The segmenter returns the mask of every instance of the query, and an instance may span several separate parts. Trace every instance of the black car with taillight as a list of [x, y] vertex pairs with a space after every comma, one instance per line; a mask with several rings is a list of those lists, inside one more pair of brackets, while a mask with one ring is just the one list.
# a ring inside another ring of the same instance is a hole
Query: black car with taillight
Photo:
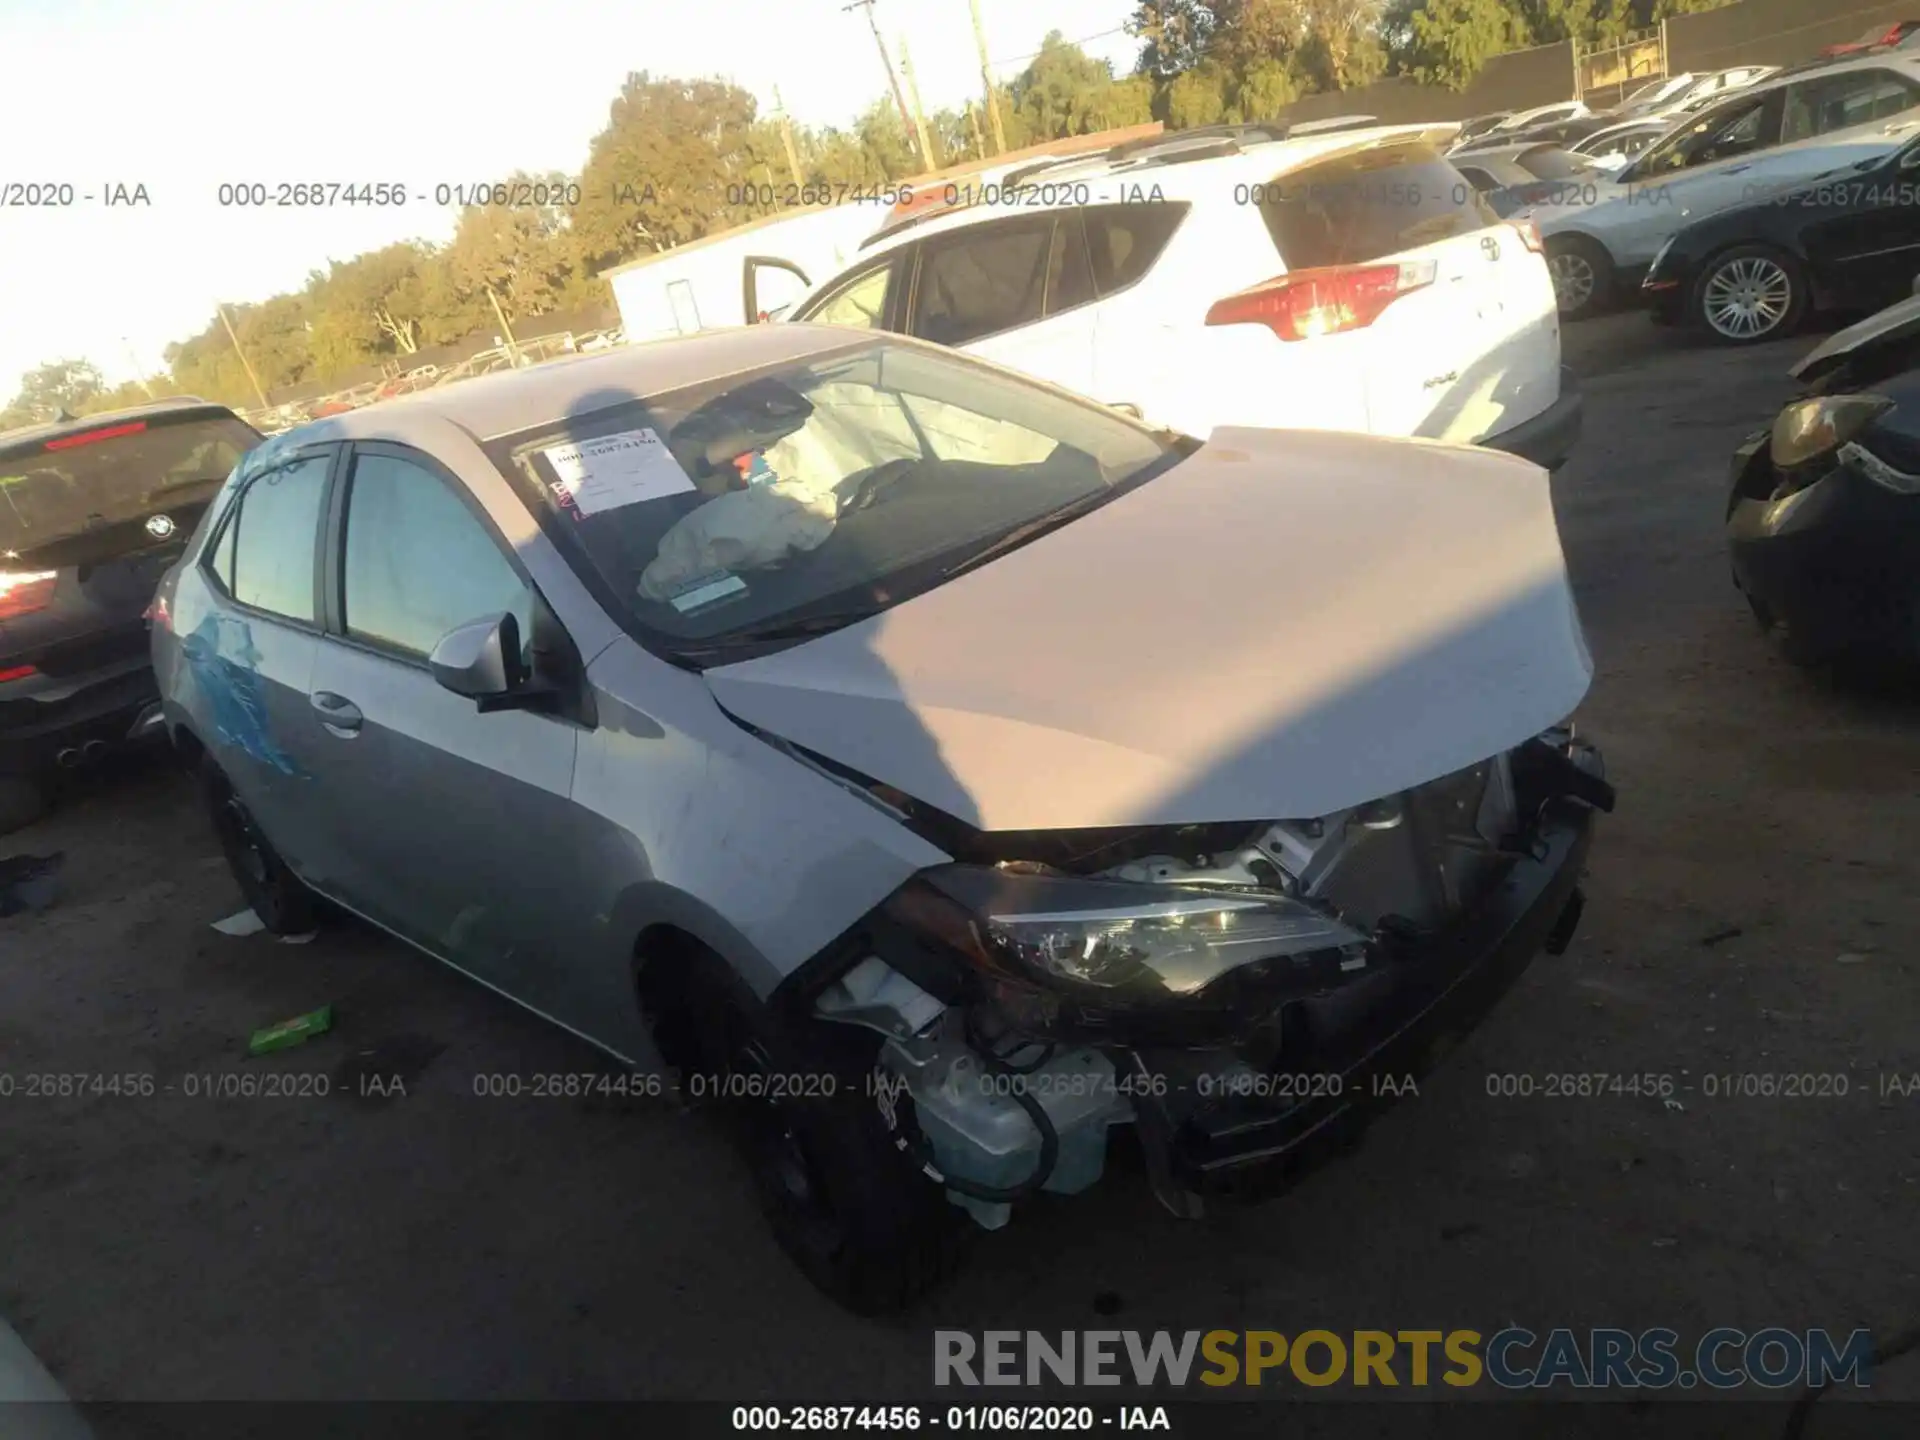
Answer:
[[223, 405], [183, 397], [137, 408], [0, 433], [0, 832], [26, 823], [43, 809], [49, 777], [60, 768], [77, 766], [152, 732], [157, 694], [149, 657], [147, 612], [160, 576], [180, 553], [230, 472], [263, 437]]
[[1920, 298], [1909, 298], [1830, 338], [1793, 368], [1804, 392], [1781, 412], [1769, 430], [1751, 435], [1734, 456], [1726, 522], [1734, 580], [1763, 627], [1780, 635], [1787, 658], [1804, 665], [1836, 660], [1920, 661]]

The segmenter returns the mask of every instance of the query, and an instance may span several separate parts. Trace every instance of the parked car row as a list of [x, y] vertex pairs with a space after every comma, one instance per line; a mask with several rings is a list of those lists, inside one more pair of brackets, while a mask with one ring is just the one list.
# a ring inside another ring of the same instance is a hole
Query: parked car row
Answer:
[[[1686, 120], [1648, 146], [1612, 176], [1558, 203], [1524, 208], [1514, 218], [1535, 224], [1545, 240], [1562, 314], [1574, 319], [1598, 312], [1638, 287], [1664, 246], [1696, 222], [1738, 205], [1760, 215], [1767, 207], [1792, 208], [1785, 192], [1803, 187], [1870, 199], [1882, 193], [1858, 184], [1901, 148], [1920, 126], [1920, 58], [1895, 52], [1787, 72], [1753, 83]], [[1898, 202], [1898, 185], [1883, 196]]]

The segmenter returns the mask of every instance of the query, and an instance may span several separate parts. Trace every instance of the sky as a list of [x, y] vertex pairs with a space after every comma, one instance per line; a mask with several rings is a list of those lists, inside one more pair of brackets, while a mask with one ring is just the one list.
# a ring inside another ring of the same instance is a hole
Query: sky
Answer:
[[[13, 394], [20, 374], [49, 359], [91, 359], [112, 384], [163, 369], [162, 349], [203, 329], [218, 302], [252, 302], [304, 284], [308, 271], [403, 238], [448, 239], [458, 211], [432, 205], [434, 186], [495, 180], [515, 170], [577, 172], [627, 72], [730, 78], [772, 111], [774, 92], [799, 124], [846, 124], [887, 86], [867, 17], [838, 0], [174, 0], [0, 0], [0, 404]], [[978, 0], [995, 78], [1010, 79], [1054, 28], [1125, 73], [1139, 48], [1122, 30], [1132, 0]], [[980, 91], [969, 0], [876, 0], [874, 15], [895, 56], [904, 35], [925, 110], [957, 106]], [[400, 208], [240, 209], [218, 203], [223, 182], [397, 182], [426, 198]], [[71, 207], [16, 205], [20, 186], [72, 185]], [[149, 204], [106, 204], [114, 186], [144, 187]]]

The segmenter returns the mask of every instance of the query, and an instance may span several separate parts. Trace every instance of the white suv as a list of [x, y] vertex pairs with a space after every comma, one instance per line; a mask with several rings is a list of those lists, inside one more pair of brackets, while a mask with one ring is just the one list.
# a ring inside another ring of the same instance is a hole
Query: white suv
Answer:
[[1203, 439], [1220, 425], [1325, 429], [1487, 444], [1554, 468], [1567, 457], [1580, 431], [1581, 399], [1562, 369], [1554, 289], [1535, 232], [1500, 221], [1441, 152], [1458, 126], [1344, 127], [1323, 122], [1311, 127], [1234, 127], [1137, 141], [1089, 160], [1056, 162], [1002, 190], [948, 186], [947, 205], [883, 225], [856, 264], [815, 288], [790, 316], [797, 321], [894, 330], [959, 348]]

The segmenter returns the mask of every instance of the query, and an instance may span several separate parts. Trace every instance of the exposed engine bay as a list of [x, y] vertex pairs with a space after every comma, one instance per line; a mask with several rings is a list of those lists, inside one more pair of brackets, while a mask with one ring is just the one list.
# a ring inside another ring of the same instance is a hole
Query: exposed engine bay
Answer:
[[[1532, 854], [1534, 816], [1554, 797], [1572, 795], [1599, 809], [1611, 809], [1612, 792], [1569, 731], [1554, 731], [1520, 748], [1400, 794], [1328, 816], [1238, 825], [941, 837], [956, 853], [1010, 875], [1116, 882], [1142, 894], [1215, 897], [1226, 905], [1280, 903], [1328, 922], [1327, 964], [1311, 973], [1250, 948], [1246, 959], [1198, 984], [1195, 995], [1214, 998], [1211, 1032], [1166, 1032], [1152, 1013], [1076, 1010], [1074, 1026], [1033, 1022], [1021, 986], [1003, 987], [987, 1000], [944, 1002], [876, 953], [859, 960], [816, 997], [818, 1018], [865, 1026], [886, 1035], [876, 1065], [881, 1112], [898, 1145], [986, 1229], [1006, 1224], [1013, 1202], [1037, 1191], [1077, 1194], [1102, 1178], [1109, 1127], [1164, 1115], [1164, 1075], [1149, 1077], [1140, 1057], [1152, 1047], [1155, 1072], [1192, 1070], [1199, 1093], [1286, 1094], [1258, 1081], [1293, 1065], [1287, 1012], [1302, 996], [1335, 994], [1379, 974], [1408, 949], [1447, 932], [1499, 884], [1516, 858]], [[895, 792], [880, 797], [904, 811], [912, 803]], [[1179, 1213], [1191, 1213], [1162, 1188], [1161, 1197]]]

